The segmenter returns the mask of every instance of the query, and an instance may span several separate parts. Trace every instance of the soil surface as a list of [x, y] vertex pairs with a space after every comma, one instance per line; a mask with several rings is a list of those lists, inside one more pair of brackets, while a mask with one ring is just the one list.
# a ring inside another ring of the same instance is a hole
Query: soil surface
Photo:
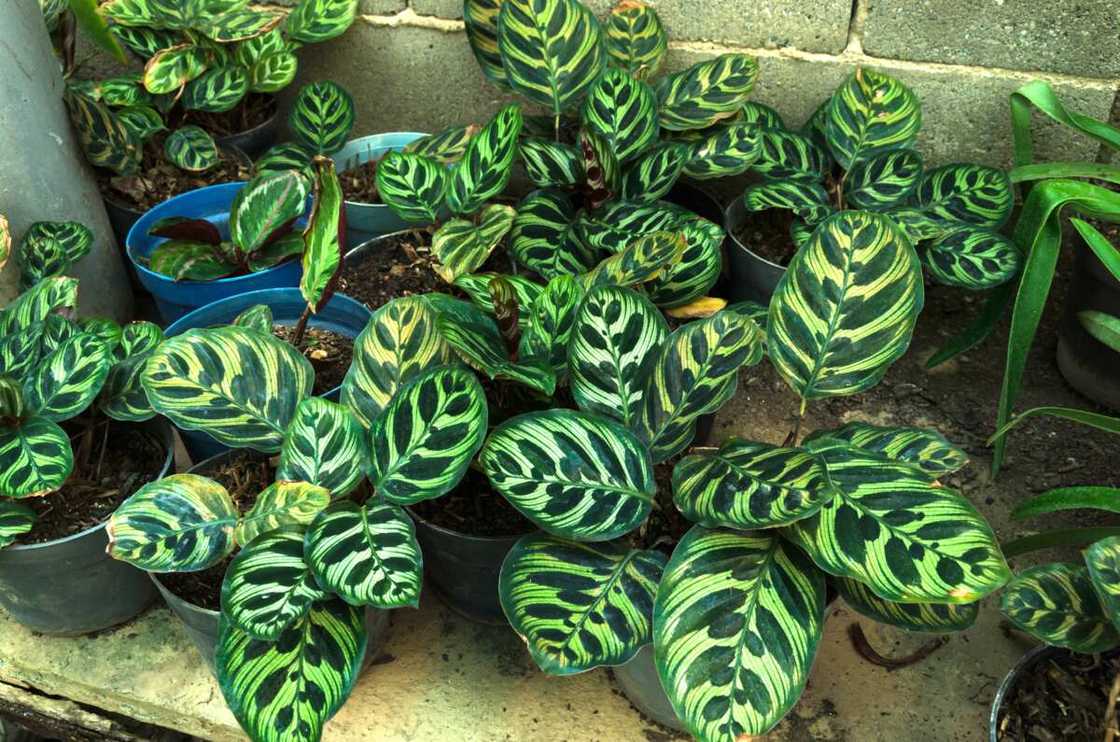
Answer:
[[754, 254], [778, 265], [787, 266], [796, 252], [790, 231], [794, 216], [792, 212], [782, 209], [769, 209], [764, 211], [748, 213], [747, 218], [735, 233], [735, 238]]
[[444, 528], [473, 536], [488, 537], [517, 536], [532, 532], [536, 527], [523, 516], [502, 496], [492, 490], [486, 476], [475, 469], [470, 469], [459, 485], [446, 496], [411, 506], [412, 511], [425, 521]]
[[361, 164], [357, 164], [352, 168], [344, 164], [347, 169], [338, 174], [343, 192], [346, 201], [364, 204], [381, 204], [376, 184], [377, 160], [371, 160]]
[[1000, 742], [1076, 742], [1105, 739], [1106, 717], [1111, 688], [1120, 677], [1120, 656], [1114, 654], [1102, 657], [1063, 652], [1054, 659], [1037, 663], [1021, 677], [1005, 700], [998, 727]]
[[174, 196], [209, 185], [247, 180], [251, 174], [249, 165], [227, 150], [219, 149], [220, 161], [213, 169], [199, 173], [193, 173], [182, 170], [168, 160], [163, 151], [164, 135], [152, 136], [144, 145], [144, 153], [140, 168], [136, 175], [122, 176], [101, 169], [97, 173], [98, 183], [102, 196], [120, 206], [137, 211], [144, 212]]
[[[309, 325], [305, 331], [300, 350], [313, 366], [315, 373], [315, 380], [312, 392], [314, 396], [320, 396], [338, 387], [342, 382], [350, 366], [353, 353], [353, 340], [345, 335], [326, 329], [313, 327]], [[291, 343], [295, 327], [290, 325], [274, 325], [272, 334], [285, 341]]]
[[105, 521], [121, 503], [140, 488], [158, 477], [166, 460], [166, 450], [159, 441], [143, 430], [128, 424], [102, 421], [85, 438], [84, 423], [69, 424], [65, 426], [70, 434], [76, 460], [74, 472], [61, 489], [47, 496], [23, 501], [36, 512], [36, 526], [19, 542], [26, 544], [43, 543], [80, 533]]
[[231, 110], [219, 113], [191, 110], [185, 112], [182, 123], [198, 125], [217, 138], [243, 133], [267, 122], [269, 118], [277, 112], [275, 97], [266, 94], [250, 93], [237, 105]]
[[364, 304], [373, 311], [395, 298], [438, 291], [445, 291], [450, 287], [434, 271], [432, 267], [438, 263], [430, 251], [431, 235], [425, 231], [418, 230], [384, 241], [373, 254], [367, 255], [361, 263], [354, 265], [345, 265], [341, 274], [338, 291]]
[[[275, 481], [275, 469], [266, 456], [252, 452], [240, 452], [211, 469], [197, 470], [193, 473], [212, 479], [226, 488], [241, 514], [248, 512], [256, 501], [257, 495]], [[207, 570], [188, 573], [167, 573], [158, 575], [160, 582], [175, 595], [196, 606], [211, 610], [219, 610], [222, 581], [233, 555]]]

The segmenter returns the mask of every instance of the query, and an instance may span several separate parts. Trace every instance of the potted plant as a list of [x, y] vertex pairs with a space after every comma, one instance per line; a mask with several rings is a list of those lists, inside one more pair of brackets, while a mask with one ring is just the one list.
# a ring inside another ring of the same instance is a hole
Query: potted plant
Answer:
[[973, 164], [951, 164], [927, 170], [914, 146], [921, 124], [920, 103], [916, 95], [898, 80], [869, 68], [857, 68], [800, 131], [790, 131], [777, 119], [763, 119], [755, 123], [759, 154], [752, 167], [762, 181], [749, 187], [729, 208], [724, 222], [729, 234], [729, 267], [736, 298], [766, 303], [789, 263], [819, 223], [837, 210], [857, 210], [886, 214], [898, 224], [916, 246], [928, 274], [938, 283], [977, 291], [1000, 287], [1018, 274], [1022, 255], [1013, 242], [998, 232], [1010, 217], [1013, 201], [1010, 179], [1004, 171]]
[[[41, 633], [78, 634], [99, 630], [127, 621], [146, 607], [155, 595], [140, 572], [107, 558], [105, 521], [113, 508], [141, 486], [168, 473], [173, 463], [172, 440], [168, 426], [149, 421], [154, 415], [139, 384], [139, 370], [162, 340], [162, 331], [152, 323], [140, 322], [119, 326], [107, 319], [72, 320], [77, 301], [78, 281], [63, 274], [90, 249], [94, 236], [85, 226], [72, 222], [37, 222], [26, 232], [16, 252], [25, 291], [0, 313], [0, 388], [3, 396], [0, 435], [0, 604], [15, 620]], [[5, 221], [0, 223], [0, 265], [8, 259], [11, 243]]]
[[[707, 319], [687, 324], [669, 336], [655, 331], [658, 316], [625, 288], [594, 289], [575, 318], [568, 358], [574, 380], [581, 365], [595, 369], [593, 394], [574, 394], [582, 413], [532, 413], [507, 422], [491, 433], [479, 457], [492, 486], [546, 532], [520, 541], [501, 567], [501, 606], [542, 670], [561, 676], [611, 664], [625, 691], [643, 709], [703, 740], [734, 740], [766, 734], [794, 704], [806, 683], [824, 621], [826, 580], [857, 611], [899, 627], [925, 631], [955, 630], [972, 624], [978, 600], [1002, 586], [1010, 575], [991, 529], [969, 501], [937, 481], [966, 463], [964, 455], [933, 431], [854, 424], [799, 439], [806, 401], [862, 391], [874, 385], [908, 346], [923, 299], [920, 263], [912, 245], [893, 221], [875, 214], [848, 211], [826, 217], [791, 264], [769, 307], [765, 343], [771, 362], [803, 401], [797, 425], [783, 443], [731, 439], [717, 450], [687, 451], [685, 415], [721, 403], [733, 394], [737, 366], [762, 357], [762, 331], [750, 317], [753, 308], [733, 305]], [[636, 381], [623, 386], [607, 358], [641, 348]], [[843, 266], [840, 292], [825, 289], [835, 265]]]

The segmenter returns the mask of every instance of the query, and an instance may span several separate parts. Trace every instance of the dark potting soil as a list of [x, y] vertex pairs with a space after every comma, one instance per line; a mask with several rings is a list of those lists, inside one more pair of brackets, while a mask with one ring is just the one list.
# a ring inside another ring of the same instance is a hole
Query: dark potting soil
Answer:
[[[308, 326], [305, 331], [300, 350], [311, 363], [315, 372], [315, 380], [312, 393], [316, 396], [323, 395], [339, 386], [342, 382], [350, 366], [353, 353], [353, 340], [346, 336], [330, 330]], [[273, 334], [277, 337], [290, 343], [296, 327], [289, 325], [274, 325]]]
[[75, 456], [75, 470], [61, 489], [49, 495], [23, 501], [36, 512], [36, 525], [20, 542], [26, 544], [43, 543], [80, 533], [105, 521], [121, 503], [140, 488], [158, 477], [166, 460], [166, 450], [159, 441], [143, 430], [126, 424], [102, 422], [86, 435], [83, 423], [66, 424]]
[[364, 204], [376, 204], [380, 203], [376, 182], [377, 160], [372, 160], [350, 167], [348, 163], [344, 163], [345, 170], [338, 175], [346, 201]]
[[447, 291], [450, 287], [433, 271], [437, 261], [430, 251], [431, 235], [419, 230], [400, 235], [393, 239], [385, 240], [374, 253], [366, 256], [361, 264], [344, 266], [339, 285], [339, 291], [375, 310], [394, 298], [437, 291]]
[[171, 163], [163, 153], [163, 135], [156, 135], [145, 143], [143, 158], [137, 175], [120, 176], [107, 171], [98, 171], [97, 176], [99, 188], [104, 197], [126, 208], [143, 212], [172, 197], [204, 186], [246, 180], [250, 177], [250, 169], [245, 163], [226, 150], [219, 150], [220, 160], [216, 166], [205, 172], [193, 173], [182, 170]]
[[470, 469], [459, 485], [446, 496], [411, 506], [412, 511], [425, 521], [444, 528], [477, 537], [499, 537], [523, 535], [534, 530], [535, 526], [523, 516], [502, 496], [492, 490], [486, 475], [474, 469]]
[[794, 216], [792, 212], [782, 209], [769, 209], [764, 211], [748, 213], [746, 219], [735, 232], [735, 237], [753, 253], [780, 266], [787, 266], [796, 251], [790, 232]]
[[[244, 514], [251, 509], [259, 493], [275, 481], [275, 470], [267, 457], [251, 452], [241, 452], [211, 468], [204, 469], [194, 472], [216, 481], [226, 488], [240, 513]], [[188, 573], [169, 573], [157, 575], [160, 582], [175, 595], [196, 606], [211, 610], [219, 610], [221, 587], [225, 573], [233, 557], [231, 556], [207, 570]]]
[[186, 112], [181, 123], [198, 125], [216, 137], [223, 137], [243, 133], [265, 123], [276, 111], [275, 99], [271, 96], [258, 93], [250, 93], [236, 106], [228, 111], [219, 113], [191, 110]]
[[1105, 739], [1106, 716], [1111, 689], [1120, 675], [1120, 655], [1097, 656], [1063, 653], [1052, 659], [1038, 663], [1023, 675], [1005, 700], [998, 724], [1000, 742], [1076, 742]]

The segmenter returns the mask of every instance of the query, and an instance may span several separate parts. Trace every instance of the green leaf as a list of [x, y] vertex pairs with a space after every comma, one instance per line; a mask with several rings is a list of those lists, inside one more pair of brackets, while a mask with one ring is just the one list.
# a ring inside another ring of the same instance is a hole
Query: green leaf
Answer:
[[636, 80], [624, 71], [616, 69], [607, 69], [593, 86], [584, 102], [581, 113], [581, 120], [584, 126], [604, 140], [619, 161], [630, 160], [655, 142], [658, 136], [657, 100], [653, 89], [645, 83]]
[[348, 495], [361, 482], [367, 457], [362, 426], [347, 408], [319, 398], [312, 397], [302, 401], [297, 409], [295, 417], [286, 431], [276, 477], [283, 481], [307, 482], [327, 489], [335, 499]]
[[501, 605], [514, 631], [522, 637], [539, 668], [552, 675], [570, 675], [601, 666], [614, 666], [626, 663], [651, 639], [654, 597], [667, 559], [661, 552], [630, 549], [619, 541], [597, 544], [581, 544], [561, 540], [543, 533], [522, 537], [507, 554], [502, 565], [499, 586]]
[[739, 120], [745, 124], [757, 125], [764, 128], [777, 129], [786, 129], [785, 125], [780, 114], [773, 108], [764, 104], [750, 101], [744, 103], [740, 110]]
[[187, 84], [182, 95], [181, 102], [184, 109], [220, 113], [230, 111], [243, 100], [249, 89], [249, 78], [248, 69], [239, 65], [233, 64], [213, 68], [208, 70]]
[[687, 163], [690, 155], [688, 148], [672, 142], [655, 146], [640, 155], [633, 161], [622, 175], [621, 188], [621, 198], [626, 201], [637, 203], [653, 203], [668, 194], [677, 182]]
[[498, 45], [498, 18], [503, 0], [463, 0], [463, 17], [470, 46], [483, 73], [492, 82], [503, 87], [508, 86], [508, 78], [502, 60]]
[[601, 28], [591, 11], [577, 0], [502, 0], [498, 21], [497, 45], [510, 87], [534, 103], [545, 106], [556, 116], [574, 108], [597, 80], [606, 63], [606, 51]]
[[434, 234], [432, 241], [432, 253], [441, 263], [433, 268], [447, 283], [454, 283], [458, 277], [474, 272], [486, 262], [490, 255], [511, 229], [516, 213], [512, 207], [501, 205], [490, 205], [482, 211], [477, 225], [472, 221], [460, 219], [447, 222]]
[[376, 174], [377, 190], [383, 202], [405, 221], [431, 223], [439, 221], [439, 214], [447, 187], [447, 171], [438, 161], [421, 155], [390, 151], [378, 163]]
[[687, 244], [684, 234], [665, 231], [642, 235], [626, 246], [621, 252], [606, 259], [581, 278], [587, 290], [600, 286], [630, 286], [650, 281], [663, 274], [682, 257]]
[[271, 334], [274, 322], [271, 308], [265, 304], [259, 304], [246, 309], [234, 318], [230, 324], [236, 326], [247, 328], [263, 334]]
[[27, 409], [30, 413], [55, 422], [64, 422], [82, 413], [98, 395], [111, 367], [111, 351], [102, 340], [93, 334], [81, 333], [68, 338], [41, 360], [35, 371], [24, 385], [24, 398]]
[[311, 164], [313, 153], [301, 145], [293, 142], [284, 142], [270, 148], [255, 161], [253, 172], [255, 177], [291, 170], [298, 171], [308, 182], [314, 178], [314, 171]]
[[1104, 614], [1116, 628], [1120, 628], [1120, 537], [1114, 537], [1103, 539], [1089, 546], [1084, 555], [1086, 564], [1092, 584], [1100, 601]]
[[534, 190], [519, 204], [511, 231], [509, 252], [518, 264], [549, 279], [564, 275], [583, 273], [594, 266], [594, 262], [572, 233], [571, 224], [578, 212], [568, 195], [556, 189]]
[[315, 162], [317, 172], [314, 205], [303, 238], [302, 276], [300, 282], [301, 295], [313, 313], [321, 310], [334, 293], [346, 246], [345, 231], [344, 195], [341, 184], [335, 172], [334, 162], [327, 157], [318, 157]]
[[664, 309], [671, 309], [683, 306], [705, 295], [714, 287], [722, 272], [722, 249], [725, 233], [721, 227], [700, 217], [682, 218], [674, 228], [682, 231], [686, 239], [686, 248], [678, 261], [669, 267], [662, 275], [647, 283], [644, 287], [653, 302]]
[[605, 42], [610, 64], [620, 68], [639, 80], [649, 80], [658, 73], [667, 54], [668, 40], [667, 35], [655, 11], [640, 0], [623, 0], [613, 7], [606, 20], [604, 31]]
[[710, 60], [703, 61], [663, 79], [657, 87], [661, 127], [671, 131], [682, 131], [705, 128], [737, 114], [753, 87], [759, 73], [758, 63], [754, 58], [743, 54], [725, 54]]
[[181, 127], [170, 134], [164, 142], [164, 151], [169, 160], [179, 168], [192, 172], [202, 172], [215, 166], [219, 160], [217, 147], [212, 137], [200, 127], [191, 125]]
[[747, 211], [754, 212], [775, 208], [792, 211], [795, 215], [812, 225], [822, 221], [832, 212], [829, 196], [820, 182], [806, 178], [797, 178], [784, 180], [771, 181], [748, 187], [743, 194], [743, 202]]
[[979, 603], [955, 604], [921, 603], [907, 603], [887, 601], [876, 596], [869, 588], [858, 581], [846, 578], [836, 578], [833, 582], [839, 594], [852, 610], [875, 621], [909, 631], [928, 633], [948, 633], [966, 630], [974, 624], [979, 612]]
[[732, 437], [715, 452], [686, 456], [674, 466], [672, 479], [674, 504], [688, 520], [709, 528], [724, 527], [745, 530], [783, 526], [812, 514], [835, 495], [824, 464], [811, 453], [801, 449], [781, 447]]
[[138, 170], [142, 157], [142, 143], [135, 133], [105, 104], [86, 96], [75, 93], [72, 87], [68, 87], [64, 98], [71, 123], [78, 136], [79, 143], [86, 158], [92, 166], [108, 168], [119, 175], [132, 175]]
[[68, 7], [73, 14], [77, 25], [85, 36], [94, 42], [101, 49], [109, 53], [120, 63], [124, 63], [126, 59], [124, 52], [112, 34], [104, 16], [99, 10], [99, 6], [96, 0], [70, 0]]
[[0, 315], [0, 338], [29, 327], [35, 323], [44, 321], [49, 315], [66, 310], [75, 309], [77, 302], [78, 280], [70, 277], [58, 276], [40, 281], [8, 305]]
[[284, 17], [281, 13], [274, 11], [270, 12], [255, 8], [244, 8], [221, 13], [212, 18], [209, 24], [202, 26], [202, 32], [211, 40], [224, 43], [241, 42], [266, 34], [279, 26]]
[[449, 363], [453, 353], [439, 333], [437, 323], [438, 315], [422, 295], [393, 299], [375, 311], [366, 327], [354, 342], [353, 362], [342, 384], [341, 403], [350, 408], [365, 427], [369, 427], [403, 386], [413, 379], [434, 368]]
[[706, 529], [696, 526], [681, 540], [668, 564], [657, 593], [654, 614], [654, 652], [658, 673], [672, 706], [691, 734], [702, 740], [737, 740], [768, 733], [797, 701], [804, 688], [821, 637], [825, 599], [825, 580], [802, 553], [775, 536]]
[[314, 375], [310, 362], [296, 349], [284, 341], [243, 327], [229, 326], [209, 329], [196, 329], [167, 340], [154, 352], [143, 371], [142, 384], [154, 409], [182, 429], [203, 431], [224, 445], [273, 453], [281, 449], [285, 432], [303, 398], [311, 395]]
[[205, 53], [201, 47], [188, 43], [183, 43], [157, 52], [145, 64], [143, 80], [145, 89], [151, 94], [175, 94], [189, 82], [203, 73], [207, 67]]
[[[115, 22], [108, 30], [127, 48], [145, 60], [158, 52], [179, 43], [179, 37], [174, 31], [126, 25], [117, 19], [118, 13], [114, 12], [123, 6], [122, 2], [104, 3], [105, 15], [113, 18]], [[140, 22], [147, 23], [148, 19], [138, 19]]]
[[1104, 612], [1087, 568], [1066, 564], [1050, 564], [1031, 568], [1017, 574], [1006, 587], [1000, 598], [1000, 610], [1013, 625], [1047, 644], [1082, 653], [1096, 653], [1110, 650], [1120, 644], [1120, 634]]
[[628, 427], [634, 427], [641, 413], [644, 389], [643, 367], [669, 335], [668, 325], [658, 310], [642, 295], [629, 289], [614, 287], [601, 287], [589, 292], [578, 311], [568, 355], [572, 395], [579, 407], [586, 412], [603, 414], [619, 420]]
[[740, 366], [757, 364], [763, 354], [763, 335], [757, 324], [736, 312], [722, 311], [706, 319], [689, 323], [679, 328], [659, 347], [644, 376], [641, 415], [634, 430], [648, 446], [655, 462], [664, 461], [686, 449], [695, 435], [697, 417], [716, 411], [734, 395]]
[[852, 208], [881, 211], [904, 202], [918, 186], [923, 172], [923, 161], [919, 153], [912, 149], [889, 149], [854, 161], [843, 180], [845, 202]]
[[651, 459], [642, 442], [623, 426], [605, 418], [568, 410], [556, 409], [517, 416], [499, 426], [489, 437], [478, 460], [494, 489], [501, 493], [515, 508], [545, 531], [559, 537], [595, 542], [608, 541], [632, 531], [649, 515], [656, 490]]
[[869, 158], [886, 150], [910, 148], [914, 143], [921, 125], [920, 103], [916, 95], [899, 81], [887, 75], [865, 68], [858, 68], [835, 93], [828, 104], [824, 119], [824, 135], [833, 156], [844, 169], [850, 169], [857, 160]]
[[808, 244], [796, 254], [771, 299], [768, 327], [768, 351], [777, 371], [804, 400], [861, 392], [877, 383], [908, 346], [924, 300], [922, 277], [917, 257], [909, 241], [888, 218], [868, 212], [842, 212], [827, 219], [816, 229]]
[[973, 290], [987, 290], [1008, 282], [1017, 276], [1022, 266], [1022, 257], [1019, 249], [1012, 240], [988, 229], [965, 226], [945, 233], [921, 251], [922, 262], [934, 279], [943, 284]]
[[820, 568], [833, 575], [860, 580], [882, 599], [901, 602], [972, 603], [999, 589], [1011, 576], [991, 529], [974, 507], [961, 495], [932, 481], [933, 477], [914, 466], [832, 442], [816, 451], [825, 463], [836, 491], [834, 496], [818, 513], [794, 523], [783, 533], [808, 552]]
[[123, 108], [116, 112], [116, 116], [120, 125], [124, 127], [136, 141], [143, 142], [156, 133], [167, 130], [167, 128], [160, 113], [153, 107], [146, 105], [134, 105]]
[[992, 436], [991, 440], [1001, 439], [1011, 430], [1030, 418], [1040, 416], [1048, 416], [1068, 420], [1116, 434], [1120, 434], [1120, 418], [1082, 410], [1058, 407], [1036, 407], [1020, 413], [1010, 422], [1001, 428]]
[[[511, 105], [500, 110], [494, 117], [469, 143], [463, 157], [453, 169], [447, 187], [447, 204], [454, 213], [461, 216], [476, 212], [491, 198], [503, 191], [510, 178], [512, 164], [517, 153], [518, 138], [523, 124], [522, 114], [519, 106]], [[503, 3], [503, 9], [510, 7], [510, 0]]]
[[147, 351], [132, 355], [112, 366], [105, 380], [98, 402], [99, 409], [109, 417], [115, 420], [127, 422], [140, 422], [153, 418], [155, 413], [142, 386], [142, 374], [152, 351]]
[[159, 244], [149, 256], [149, 270], [169, 277], [173, 280], [208, 281], [232, 275], [238, 270], [238, 266], [230, 262], [213, 245], [182, 240], [168, 240]]
[[492, 317], [495, 313], [494, 303], [490, 291], [491, 282], [499, 279], [509, 283], [516, 294], [518, 305], [522, 310], [519, 317], [519, 322], [522, 329], [528, 328], [531, 318], [528, 310], [542, 293], [544, 287], [532, 280], [521, 276], [492, 273], [465, 274], [455, 279], [455, 285], [466, 293], [475, 305]]
[[800, 178], [822, 180], [825, 172], [829, 168], [828, 157], [822, 149], [809, 138], [800, 134], [779, 129], [770, 129], [764, 128], [759, 131], [759, 155], [753, 166], [753, 170], [771, 179]]
[[290, 526], [264, 534], [247, 545], [232, 561], [226, 571], [221, 587], [221, 614], [255, 640], [275, 641], [292, 624], [303, 619], [310, 612], [313, 602], [326, 598], [327, 594], [319, 587], [304, 556], [304, 527]]
[[65, 431], [54, 422], [43, 417], [33, 417], [14, 427], [0, 425], [0, 495], [9, 498], [41, 497], [58, 490], [68, 479], [73, 469], [74, 460], [69, 438]]
[[277, 232], [291, 223], [304, 213], [308, 189], [306, 181], [296, 172], [288, 171], [258, 176], [245, 185], [236, 195], [230, 209], [230, 238], [242, 253], [251, 254], [266, 245]]
[[261, 742], [314, 742], [320, 739], [324, 725], [344, 703], [357, 679], [365, 652], [367, 639], [361, 611], [337, 600], [315, 602], [304, 618], [286, 628], [274, 642], [255, 639], [239, 629], [223, 614], [220, 619], [216, 658], [218, 683], [229, 708], [252, 739]]
[[571, 187], [582, 183], [584, 177], [583, 160], [579, 149], [572, 145], [534, 137], [525, 139], [521, 144], [520, 154], [530, 181], [541, 187], [560, 186]]
[[263, 56], [249, 67], [249, 84], [251, 92], [266, 93], [276, 93], [286, 87], [294, 80], [298, 65], [298, 60], [294, 53], [284, 51]]
[[318, 516], [307, 533], [306, 544], [307, 559], [320, 584], [352, 605], [366, 605], [384, 609], [409, 606], [418, 607], [423, 575], [423, 559], [411, 518], [399, 506], [369, 502], [363, 507], [351, 501], [342, 501], [333, 505]]
[[1056, 488], [1028, 499], [1016, 506], [1012, 513], [1013, 519], [1026, 519], [1068, 510], [1083, 509], [1093, 509], [1116, 513], [1120, 513], [1120, 489], [1100, 486]]
[[740, 175], [746, 172], [760, 157], [762, 150], [760, 127], [755, 124], [731, 124], [720, 128], [694, 144], [683, 171], [688, 177], [704, 180]]
[[8, 418], [14, 420], [18, 420], [24, 417], [24, 403], [21, 383], [18, 380], [9, 376], [0, 376], [0, 418]]
[[461, 480], [485, 438], [488, 415], [486, 400], [482, 387], [472, 373], [460, 367], [435, 368], [417, 377], [395, 394], [386, 408], [372, 424], [370, 430], [371, 461], [369, 479], [379, 495], [392, 504], [407, 505], [441, 496], [452, 490]]
[[520, 355], [525, 358], [539, 360], [552, 371], [558, 380], [567, 375], [569, 364], [569, 347], [573, 341], [577, 316], [584, 298], [584, 293], [577, 280], [571, 276], [561, 276], [551, 280], [536, 299], [528, 304], [528, 323], [521, 340]]
[[27, 228], [20, 243], [18, 258], [23, 272], [34, 271], [39, 277], [34, 282], [53, 275], [35, 262], [36, 245], [46, 242], [56, 244], [67, 262], [71, 264], [76, 263], [90, 253], [94, 242], [93, 232], [87, 226], [75, 221], [60, 222], [40, 221], [34, 223]]
[[347, 91], [335, 82], [327, 80], [314, 82], [302, 87], [294, 100], [288, 119], [289, 127], [298, 143], [319, 155], [331, 155], [341, 149], [346, 143], [355, 121], [355, 109], [353, 99]]
[[1115, 351], [1120, 353], [1120, 318], [1103, 312], [1092, 310], [1088, 310], [1077, 313], [1078, 320], [1084, 329], [1093, 337], [1103, 344]]
[[146, 485], [121, 504], [110, 518], [107, 528], [110, 556], [151, 572], [188, 572], [204, 570], [221, 562], [235, 548], [234, 529], [238, 521], [238, 512], [224, 487], [211, 480], [194, 474], [175, 474]]
[[435, 159], [444, 164], [451, 164], [458, 161], [465, 153], [470, 140], [479, 132], [479, 127], [474, 125], [467, 126], [453, 126], [431, 135], [422, 136], [408, 144], [403, 150], [408, 153], [412, 153]]
[[331, 493], [326, 488], [304, 482], [279, 481], [270, 485], [258, 495], [253, 507], [244, 515], [236, 527], [234, 536], [238, 544], [246, 546], [259, 537], [286, 526], [307, 525], [330, 503]]
[[306, 44], [323, 42], [334, 38], [345, 32], [354, 21], [358, 8], [358, 0], [300, 0], [284, 22], [283, 30], [290, 38]]
[[578, 143], [582, 155], [585, 178], [584, 186], [586, 207], [593, 210], [614, 199], [620, 191], [622, 175], [621, 164], [605, 139], [585, 127], [580, 130]]
[[15, 542], [20, 535], [27, 533], [34, 527], [36, 516], [34, 511], [30, 508], [18, 503], [0, 499], [0, 548], [4, 548]]
[[867, 453], [882, 455], [891, 460], [910, 464], [919, 468], [931, 476], [938, 477], [958, 471], [968, 463], [968, 456], [964, 451], [956, 447], [937, 431], [923, 428], [878, 426], [861, 422], [853, 422], [836, 429], [818, 431], [805, 439], [806, 444], [822, 438], [845, 442], [852, 448]]
[[[290, 232], [280, 237], [272, 240], [248, 257], [248, 267], [251, 272], [257, 272], [266, 270], [298, 256], [306, 256], [306, 246], [304, 235], [299, 232]], [[325, 300], [320, 300], [319, 305], [325, 304]]]
[[1014, 200], [1010, 179], [1005, 171], [979, 165], [957, 164], [943, 166], [927, 172], [919, 185], [915, 195], [916, 202], [928, 216], [945, 226], [955, 226], [962, 222], [976, 226], [997, 229], [1005, 224], [1010, 217]]

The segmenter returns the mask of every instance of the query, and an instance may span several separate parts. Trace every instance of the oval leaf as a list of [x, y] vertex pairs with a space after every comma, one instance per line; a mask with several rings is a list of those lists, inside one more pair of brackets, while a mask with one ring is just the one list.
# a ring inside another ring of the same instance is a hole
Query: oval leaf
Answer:
[[330, 491], [325, 488], [304, 482], [287, 482], [281, 481], [270, 485], [258, 495], [253, 506], [242, 518], [235, 530], [235, 540], [243, 547], [253, 543], [255, 539], [284, 527], [309, 524], [330, 502]]
[[909, 148], [914, 143], [921, 125], [920, 103], [916, 95], [899, 81], [884, 74], [866, 68], [857, 68], [845, 84], [839, 88], [828, 103], [824, 117], [824, 130], [825, 138], [833, 155], [843, 168], [850, 169], [857, 160], [870, 157], [887, 150]]
[[294, 221], [304, 212], [308, 189], [305, 179], [292, 170], [258, 176], [241, 189], [235, 197], [230, 210], [230, 238], [243, 253], [250, 254], [264, 246], [277, 231]]
[[327, 80], [311, 83], [302, 87], [294, 100], [289, 116], [289, 127], [298, 143], [321, 155], [330, 155], [341, 149], [346, 143], [355, 121], [355, 111], [353, 99], [348, 92], [335, 82]]
[[922, 252], [923, 263], [934, 279], [943, 284], [973, 290], [985, 290], [994, 288], [1010, 281], [1020, 272], [1023, 260], [1019, 249], [1012, 240], [988, 229], [964, 227], [947, 232], [931, 243]]
[[832, 581], [840, 595], [852, 610], [874, 620], [903, 630], [927, 633], [947, 633], [961, 631], [969, 628], [974, 624], [979, 612], [979, 603], [957, 604], [913, 603], [902, 603], [883, 600], [860, 582], [846, 578], [838, 578]]
[[714, 59], [702, 61], [659, 82], [658, 89], [660, 124], [663, 128], [672, 131], [682, 131], [705, 128], [737, 114], [752, 89], [759, 73], [757, 61], [751, 56], [740, 54], [724, 54]]
[[964, 467], [968, 462], [968, 454], [955, 446], [937, 431], [922, 428], [878, 426], [861, 422], [853, 422], [834, 430], [820, 431], [806, 438], [806, 443], [823, 437], [846, 442], [853, 448], [869, 453], [881, 455], [893, 460], [911, 464], [936, 477], [950, 474]]
[[34, 373], [24, 386], [24, 398], [27, 409], [35, 415], [56, 422], [62, 422], [81, 414], [99, 394], [111, 367], [111, 351], [102, 340], [93, 334], [81, 333], [67, 339], [40, 361]]
[[1104, 613], [1087, 567], [1064, 564], [1049, 564], [1028, 569], [1016, 575], [1003, 592], [1000, 599], [1000, 610], [1007, 619], [1018, 628], [1050, 645], [1062, 647], [1081, 653], [1094, 653], [1107, 651], [1120, 644], [1120, 634]]
[[73, 469], [74, 460], [69, 438], [65, 431], [55, 423], [45, 418], [33, 418], [23, 421], [18, 427], [0, 426], [0, 495], [10, 498], [41, 497], [58, 490], [68, 479]]
[[286, 431], [280, 455], [277, 478], [284, 481], [309, 483], [327, 489], [334, 499], [346, 496], [357, 486], [363, 477], [366, 458], [364, 432], [358, 420], [346, 407], [314, 397], [303, 400], [299, 405], [294, 418]]

